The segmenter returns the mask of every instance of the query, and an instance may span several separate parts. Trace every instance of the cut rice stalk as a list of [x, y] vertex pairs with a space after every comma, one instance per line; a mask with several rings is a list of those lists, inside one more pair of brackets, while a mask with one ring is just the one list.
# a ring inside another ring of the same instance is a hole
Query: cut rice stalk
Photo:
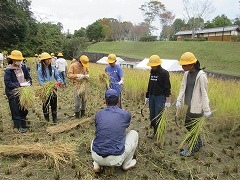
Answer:
[[79, 97], [83, 98], [84, 102], [87, 98], [87, 94], [89, 87], [89, 83], [88, 79], [84, 79], [81, 81], [82, 82], [77, 85], [79, 86], [76, 86], [77, 92]]
[[156, 132], [157, 142], [161, 143], [160, 144], [160, 148], [163, 148], [164, 143], [165, 139], [166, 128], [167, 122], [167, 110], [162, 110], [164, 111], [160, 112], [158, 116], [162, 115], [161, 116], [161, 118], [159, 124], [157, 128], [157, 134]]
[[52, 82], [47, 82], [41, 86], [37, 88], [37, 94], [42, 101], [42, 103], [46, 103], [48, 99], [52, 96], [55, 90], [54, 88], [55, 86], [55, 82], [51, 81]]
[[72, 143], [60, 144], [44, 144], [36, 143], [38, 144], [34, 144], [14, 145], [0, 145], [0, 154], [6, 156], [26, 155], [33, 155], [35, 156], [40, 155], [46, 158], [48, 157], [52, 159], [57, 170], [59, 171], [59, 166], [62, 162], [67, 163], [71, 160], [71, 159], [76, 157], [76, 144]]
[[28, 87], [24, 87], [16, 88], [15, 91], [15, 95], [19, 95], [20, 107], [23, 109], [28, 109], [34, 106], [35, 100], [35, 92], [32, 86], [26, 86]]
[[66, 123], [60, 123], [54, 126], [47, 127], [46, 131], [50, 134], [54, 134], [59, 133], [66, 132], [80, 125], [82, 125], [86, 123], [88, 123], [92, 121], [92, 118], [87, 118], [83, 120], [76, 120], [70, 121]]
[[106, 73], [102, 74], [100, 74], [99, 77], [100, 82], [104, 84], [107, 88], [108, 89], [110, 89], [110, 76]]
[[197, 118], [191, 121], [192, 122], [187, 125], [192, 127], [191, 129], [186, 135], [183, 141], [180, 143], [179, 148], [181, 148], [184, 144], [186, 142], [188, 143], [189, 149], [189, 153], [191, 153], [195, 146], [198, 140], [198, 138], [201, 132], [203, 131], [206, 120], [207, 119], [203, 116], [204, 117]]

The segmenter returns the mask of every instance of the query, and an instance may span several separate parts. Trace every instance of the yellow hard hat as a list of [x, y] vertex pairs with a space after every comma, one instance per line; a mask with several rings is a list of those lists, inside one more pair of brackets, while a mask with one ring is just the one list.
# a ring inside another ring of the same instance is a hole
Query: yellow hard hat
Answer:
[[194, 64], [197, 60], [193, 53], [189, 52], [185, 52], [181, 57], [179, 62], [177, 62], [181, 65], [185, 65]]
[[158, 55], [152, 55], [150, 58], [148, 64], [147, 62], [147, 66], [158, 66], [162, 64], [162, 61]]
[[89, 67], [89, 58], [87, 56], [83, 55], [80, 57], [80, 61], [84, 67]]
[[116, 55], [114, 54], [109, 54], [108, 57], [107, 62], [110, 63], [114, 63], [116, 60]]
[[22, 53], [21, 52], [17, 50], [14, 50], [10, 53], [12, 54], [8, 57], [13, 60], [17, 60], [22, 61], [24, 59]]
[[47, 59], [51, 59], [52, 58], [47, 52], [43, 52], [40, 56], [40, 59], [41, 61]]
[[51, 52], [51, 56], [54, 56], [56, 54], [52, 53]]
[[38, 54], [33, 55], [36, 57], [38, 57]]
[[63, 54], [61, 52], [60, 53], [59, 52], [57, 56], [60, 57], [61, 56], [62, 58]]

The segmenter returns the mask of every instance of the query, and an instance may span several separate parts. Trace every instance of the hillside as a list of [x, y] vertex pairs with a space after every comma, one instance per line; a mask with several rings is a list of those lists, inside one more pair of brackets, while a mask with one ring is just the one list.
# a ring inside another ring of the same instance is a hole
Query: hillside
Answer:
[[160, 41], [162, 42], [102, 42], [93, 44], [89, 46], [88, 51], [89, 52], [110, 53], [114, 53], [120, 56], [130, 57], [134, 58], [143, 59], [150, 56], [154, 54], [158, 54], [161, 58], [166, 59], [179, 59], [182, 54], [187, 51], [194, 53], [197, 58], [201, 63], [201, 67], [206, 67], [206, 71], [211, 71], [236, 76], [240, 76], [240, 42], [178, 42], [166, 42]]

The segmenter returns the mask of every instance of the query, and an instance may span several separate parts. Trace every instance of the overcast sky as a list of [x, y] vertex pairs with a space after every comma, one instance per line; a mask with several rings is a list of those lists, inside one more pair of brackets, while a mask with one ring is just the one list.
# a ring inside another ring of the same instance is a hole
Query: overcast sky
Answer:
[[[85, 28], [97, 20], [103, 18], [114, 18], [123, 21], [129, 21], [134, 24], [138, 24], [144, 20], [141, 10], [139, 8], [144, 2], [148, 2], [148, 0], [32, 0], [31, 11], [33, 12], [36, 19], [43, 22], [47, 22], [49, 21], [54, 23], [61, 22], [63, 25], [65, 33], [69, 29], [71, 33], [83, 27]], [[233, 19], [240, 16], [240, 6], [238, 0], [212, 0], [215, 10], [213, 14], [209, 17], [210, 20], [218, 15], [225, 14], [229, 19]], [[182, 0], [158, 0], [165, 5], [166, 9], [170, 11], [174, 14], [176, 18], [183, 18], [182, 7]], [[159, 26], [159, 24], [155, 22], [155, 26]], [[193, 2], [193, 0], [190, 1]]]

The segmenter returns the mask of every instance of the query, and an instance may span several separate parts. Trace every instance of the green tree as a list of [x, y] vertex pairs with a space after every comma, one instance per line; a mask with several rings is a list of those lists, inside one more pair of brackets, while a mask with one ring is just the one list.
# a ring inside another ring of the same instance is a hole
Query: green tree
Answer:
[[[240, 27], [240, 18], [235, 18], [234, 21], [235, 22], [232, 24], [237, 25]], [[240, 4], [240, 1], [239, 2]]]
[[149, 1], [151, 2], [146, 2], [139, 8], [142, 12], [144, 17], [144, 22], [148, 24], [149, 28], [149, 34], [150, 36], [152, 32], [155, 28], [156, 27], [152, 26], [152, 22], [156, 20], [155, 19], [160, 17], [161, 20], [161, 14], [166, 11], [165, 6], [165, 5], [158, 1]]
[[222, 14], [221, 16], [218, 16], [213, 19], [212, 22], [214, 25], [214, 27], [230, 26], [232, 25], [232, 23], [230, 19], [228, 19], [226, 15]]
[[67, 58], [78, 58], [81, 52], [86, 50], [88, 46], [87, 39], [84, 37], [75, 37], [73, 38], [69, 38], [65, 40], [63, 53], [64, 51], [64, 56]]
[[72, 36], [77, 37], [87, 37], [86, 34], [86, 29], [82, 27], [80, 28], [82, 29], [76, 30], [74, 31], [74, 35]]
[[96, 21], [92, 24], [87, 27], [86, 32], [87, 36], [90, 41], [94, 41], [98, 42], [104, 37], [103, 32], [103, 28], [104, 28], [102, 23], [98, 20]]

